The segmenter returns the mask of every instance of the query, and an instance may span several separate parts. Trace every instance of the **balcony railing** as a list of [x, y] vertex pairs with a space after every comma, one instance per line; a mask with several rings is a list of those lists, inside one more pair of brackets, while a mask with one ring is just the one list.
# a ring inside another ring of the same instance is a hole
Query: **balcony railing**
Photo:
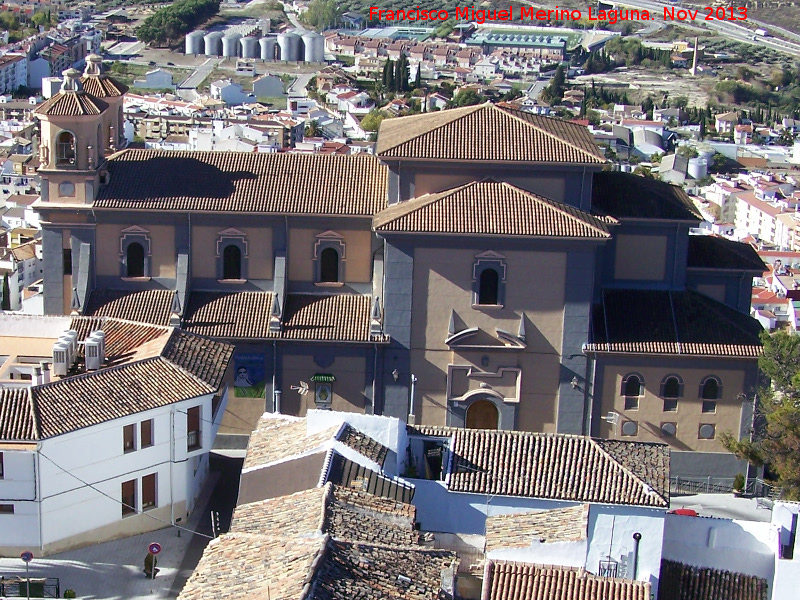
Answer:
[[19, 597], [42, 598], [60, 598], [60, 586], [58, 578], [31, 578], [28, 580], [19, 577], [9, 578], [0, 577], [0, 597]]
[[195, 430], [187, 432], [187, 450], [190, 451], [199, 449], [201, 447], [200, 443], [201, 439], [200, 432], [199, 430]]

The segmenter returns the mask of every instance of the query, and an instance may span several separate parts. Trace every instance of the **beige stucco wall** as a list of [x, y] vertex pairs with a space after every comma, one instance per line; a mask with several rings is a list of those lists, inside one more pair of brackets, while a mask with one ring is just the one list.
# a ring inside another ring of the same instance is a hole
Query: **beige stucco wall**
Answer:
[[[152, 225], [137, 223], [135, 224], [147, 230], [151, 246], [151, 277], [172, 278], [176, 277], [176, 254], [174, 238], [174, 227], [166, 225]], [[122, 230], [131, 225], [101, 224], [96, 227], [96, 267], [98, 276], [120, 276], [120, 240], [123, 234]]]
[[[624, 398], [620, 393], [623, 378], [635, 369], [608, 365], [603, 367], [602, 416], [613, 410], [621, 414], [620, 422], [615, 428], [604, 420], [600, 422], [600, 436], [626, 440], [667, 443], [676, 450], [689, 450], [709, 452], [724, 452], [719, 440], [720, 433], [727, 430], [737, 436], [740, 429], [742, 401], [736, 396], [744, 392], [744, 370], [700, 368], [696, 369], [636, 368], [635, 372], [639, 373], [645, 378], [645, 395], [639, 398], [639, 409], [625, 411]], [[699, 397], [700, 382], [709, 375], [715, 375], [722, 380], [722, 398], [718, 400], [715, 413], [702, 413], [702, 401]], [[666, 376], [675, 374], [684, 380], [683, 397], [678, 400], [677, 412], [664, 412], [663, 399], [659, 396], [662, 381]], [[716, 428], [715, 439], [709, 440], [699, 439], [698, 432], [700, 424], [713, 424]], [[638, 436], [622, 436], [621, 427], [624, 420], [638, 421]], [[667, 422], [676, 423], [677, 432], [674, 437], [662, 436], [660, 432], [661, 424]]]
[[[345, 245], [344, 270], [344, 283], [367, 283], [371, 280], [372, 266], [372, 232], [367, 230], [337, 230], [335, 232], [342, 236]], [[315, 269], [313, 254], [318, 235], [325, 230], [292, 228], [289, 232], [288, 265], [288, 280], [309, 282], [314, 281]]]
[[[354, 357], [338, 356], [330, 366], [323, 368], [315, 364], [313, 356], [309, 355], [283, 355], [282, 360], [282, 376], [283, 386], [281, 402], [281, 411], [286, 415], [305, 416], [307, 409], [315, 409], [315, 383], [310, 380], [315, 373], [330, 373], [337, 379], [332, 385], [333, 397], [331, 410], [364, 413], [366, 402], [364, 394], [366, 371], [366, 359], [362, 357]], [[301, 380], [309, 384], [310, 391], [303, 396], [290, 389], [290, 385], [298, 385]]]
[[617, 235], [616, 239], [615, 268], [615, 279], [622, 280], [659, 281], [664, 279], [666, 270], [666, 256], [667, 240], [665, 236], [625, 235]]
[[[518, 367], [522, 369], [518, 413], [518, 428], [527, 430], [554, 432], [557, 406], [559, 363], [563, 331], [563, 316], [566, 257], [564, 253], [530, 252], [504, 252], [506, 267], [505, 302], [502, 308], [472, 308], [472, 269], [476, 255], [489, 249], [483, 248], [471, 250], [418, 248], [415, 252], [414, 279], [414, 298], [412, 306], [412, 371], [418, 378], [415, 412], [418, 422], [443, 425], [446, 421], [447, 403], [446, 393], [448, 364], [472, 365], [481, 370], [497, 372], [500, 367]], [[478, 326], [483, 332], [477, 336], [487, 341], [497, 338], [496, 329], [500, 328], [515, 335], [518, 331], [520, 314], [526, 314], [526, 349], [513, 351], [507, 348], [463, 349], [452, 350], [445, 344], [452, 309], [457, 315], [456, 331]], [[481, 365], [484, 355], [490, 360], [488, 366]]]

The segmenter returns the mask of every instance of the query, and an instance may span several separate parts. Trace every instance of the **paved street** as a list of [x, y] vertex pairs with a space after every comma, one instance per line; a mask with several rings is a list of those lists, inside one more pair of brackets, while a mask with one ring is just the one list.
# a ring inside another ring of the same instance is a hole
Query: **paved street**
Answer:
[[[57, 554], [44, 559], [36, 558], [30, 563], [30, 577], [59, 577], [61, 596], [65, 589], [72, 588], [77, 592], [78, 598], [98, 600], [149, 599], [176, 598], [199, 559], [209, 539], [183, 532], [178, 536], [176, 529], [168, 527], [162, 530]], [[238, 459], [229, 459], [212, 455], [212, 471], [209, 481], [186, 528], [210, 535], [210, 510], [219, 510], [221, 531], [227, 531], [238, 492], [238, 482], [242, 461]], [[143, 572], [143, 564], [148, 545], [156, 541], [164, 548], [158, 557], [159, 574], [156, 579], [147, 579]], [[25, 576], [25, 565], [20, 558], [0, 558], [0, 574], [6, 577]]]

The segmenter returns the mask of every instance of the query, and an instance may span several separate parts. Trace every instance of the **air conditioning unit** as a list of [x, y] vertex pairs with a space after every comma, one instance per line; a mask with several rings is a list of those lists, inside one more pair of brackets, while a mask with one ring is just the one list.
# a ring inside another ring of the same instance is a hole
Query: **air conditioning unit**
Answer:
[[96, 340], [87, 340], [84, 345], [86, 370], [98, 370], [101, 368], [102, 364], [100, 353], [101, 353], [101, 343]]
[[68, 343], [59, 342], [54, 345], [53, 352], [53, 374], [57, 376], [66, 376], [69, 368], [69, 355], [70, 349]]
[[101, 330], [94, 330], [90, 335], [89, 340], [95, 340], [99, 343], [100, 347], [100, 358], [101, 366], [105, 361], [106, 357], [105, 350], [105, 332]]

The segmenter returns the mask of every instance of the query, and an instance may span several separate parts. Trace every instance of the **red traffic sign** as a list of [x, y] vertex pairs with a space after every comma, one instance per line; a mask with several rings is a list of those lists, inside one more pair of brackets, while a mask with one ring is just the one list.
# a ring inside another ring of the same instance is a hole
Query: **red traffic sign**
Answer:
[[158, 543], [151, 543], [148, 548], [150, 553], [155, 555], [161, 552], [162, 549], [160, 544]]
[[23, 551], [20, 556], [23, 561], [27, 563], [31, 561], [33, 558], [33, 553], [29, 551]]

